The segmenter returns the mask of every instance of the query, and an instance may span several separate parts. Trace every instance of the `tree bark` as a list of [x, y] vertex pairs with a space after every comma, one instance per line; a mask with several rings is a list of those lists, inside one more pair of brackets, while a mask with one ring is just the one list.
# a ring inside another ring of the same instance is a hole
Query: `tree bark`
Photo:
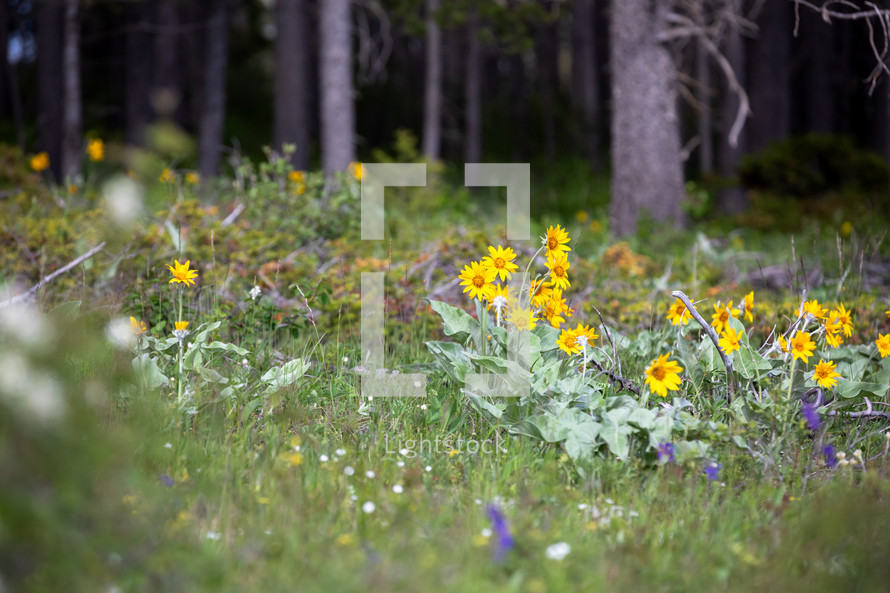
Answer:
[[199, 136], [199, 167], [202, 178], [208, 179], [218, 175], [220, 170], [220, 155], [224, 130], [226, 91], [226, 72], [228, 41], [228, 21], [227, 0], [204, 0], [208, 17], [204, 40], [203, 108]]
[[613, 89], [612, 146], [612, 186], [611, 219], [613, 231], [619, 236], [635, 233], [640, 215], [647, 211], [656, 222], [670, 222], [678, 226], [682, 221], [682, 203], [684, 192], [675, 92], [673, 85], [675, 66], [666, 48], [656, 42], [655, 33], [663, 27], [661, 20], [668, 3], [662, 0], [623, 0], [612, 4], [611, 39], [611, 68]]
[[352, 39], [350, 5], [349, 0], [320, 0], [320, 85], [322, 164], [325, 173], [329, 175], [337, 171], [344, 171], [355, 158], [354, 136], [355, 130], [352, 60]]
[[37, 128], [37, 146], [38, 150], [47, 152], [50, 158], [50, 168], [56, 180], [62, 178], [62, 132], [64, 96], [64, 88], [59, 92], [63, 81], [62, 58], [62, 47], [64, 12], [63, 6], [58, 4], [41, 4], [36, 11], [37, 65], [37, 105], [38, 109]]
[[310, 146], [309, 77], [307, 31], [307, 12], [304, 0], [277, 0], [275, 10], [277, 29], [275, 44], [276, 67], [275, 82], [275, 117], [274, 144], [280, 151], [286, 143], [296, 145], [296, 150], [291, 156], [291, 163], [297, 170], [305, 170], [309, 168]]
[[466, 32], [467, 36], [466, 71], [465, 104], [466, 119], [465, 124], [465, 160], [469, 163], [480, 162], [482, 150], [481, 106], [481, 69], [482, 65], [479, 32], [479, 23], [478, 14], [474, 8], [470, 8], [468, 16]]
[[595, 0], [573, 0], [571, 5], [572, 13], [571, 29], [572, 51], [572, 98], [576, 116], [580, 122], [578, 144], [582, 149], [592, 169], [598, 171], [601, 167], [597, 124], [598, 108], [598, 97], [596, 65], [596, 51], [594, 23]]
[[437, 161], [440, 157], [441, 134], [442, 63], [442, 39], [441, 30], [436, 18], [439, 7], [439, 0], [426, 0], [426, 38], [424, 98], [423, 154], [429, 161]]
[[148, 30], [150, 23], [150, 3], [146, 0], [139, 0], [127, 4], [125, 10], [127, 14], [126, 53], [126, 78], [125, 82], [126, 94], [125, 114], [126, 122], [126, 142], [131, 145], [140, 146], [144, 144], [145, 129], [152, 120], [152, 111], [150, 102], [151, 92], [153, 48], [151, 34]]
[[179, 11], [176, 0], [158, 0], [156, 7], [157, 32], [154, 39], [154, 65], [153, 88], [151, 94], [151, 102], [157, 117], [174, 118], [182, 123], [184, 116], [182, 108], [183, 98], [181, 57], [183, 49], [180, 42], [181, 36], [177, 30], [180, 25]]
[[700, 143], [698, 149], [699, 170], [701, 174], [708, 174], [712, 172], [714, 166], [711, 101], [711, 64], [709, 54], [701, 41], [696, 42], [696, 81], [698, 85], [697, 99], [699, 110], [697, 114], [697, 124]]
[[[555, 97], [558, 87], [558, 32], [556, 23], [546, 22], [538, 26], [536, 38], [536, 58], [538, 85], [540, 94], [543, 135], [544, 141], [544, 153], [548, 160], [554, 160], [556, 156], [556, 132], [555, 109]], [[545, 8], [549, 8], [549, 2], [545, 0], [544, 4]]]
[[[729, 145], [730, 131], [737, 115], [739, 104], [739, 98], [729, 87], [725, 77], [722, 77], [719, 111], [720, 140], [717, 146], [718, 164], [720, 175], [727, 178], [736, 176], [736, 169], [747, 150], [747, 125], [741, 129], [736, 147]], [[739, 30], [734, 27], [726, 32], [725, 43], [722, 50], [740, 85], [746, 89], [745, 70], [745, 55], [743, 41]], [[747, 197], [742, 187], [728, 187], [718, 192], [716, 199], [717, 210], [727, 214], [737, 214], [747, 207]], [[731, 10], [736, 13], [740, 12], [742, 0], [732, 0]]]
[[760, 32], [758, 38], [749, 42], [749, 60], [748, 85], [752, 116], [748, 123], [750, 148], [754, 151], [760, 150], [773, 141], [787, 137], [791, 131], [791, 99], [790, 66], [791, 43], [793, 31], [793, 6], [791, 2], [770, 0], [764, 3], [762, 11], [756, 20]]
[[79, 0], [66, 0], [65, 5], [64, 32], [64, 108], [62, 150], [62, 176], [74, 176], [80, 173], [83, 147], [80, 57], [80, 27]]
[[805, 84], [806, 92], [806, 102], [807, 128], [810, 132], [831, 133], [835, 132], [835, 114], [837, 110], [835, 98], [835, 89], [833, 78], [837, 69], [835, 64], [834, 35], [835, 27], [824, 22], [819, 14], [811, 11], [806, 11], [806, 14], [801, 14], [800, 28], [807, 59]]

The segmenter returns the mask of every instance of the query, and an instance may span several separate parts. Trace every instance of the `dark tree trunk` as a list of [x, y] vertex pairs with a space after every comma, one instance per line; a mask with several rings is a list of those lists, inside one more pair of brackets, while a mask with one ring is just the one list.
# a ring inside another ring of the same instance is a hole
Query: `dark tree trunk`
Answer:
[[682, 204], [684, 190], [674, 84], [675, 66], [666, 48], [657, 42], [653, 33], [662, 29], [661, 19], [668, 3], [661, 0], [623, 0], [612, 4], [611, 38], [612, 110], [612, 188], [611, 219], [613, 231], [619, 236], [635, 233], [640, 215], [647, 211], [656, 222], [671, 222], [678, 226], [682, 221]]
[[198, 136], [200, 128], [203, 109], [204, 65], [203, 61], [204, 47], [202, 42], [205, 22], [201, 12], [202, 2], [189, 2], [178, 5], [183, 23], [199, 24], [202, 28], [190, 30], [189, 34], [184, 34], [181, 40], [183, 55], [181, 66], [183, 67], [183, 94], [184, 103], [182, 111], [184, 128]]
[[225, 115], [226, 89], [226, 71], [228, 44], [228, 21], [227, 0], [204, 0], [208, 19], [204, 40], [203, 110], [201, 118], [199, 141], [199, 167], [202, 178], [207, 179], [218, 175], [220, 170], [220, 156], [223, 139]]
[[0, 120], [4, 119], [9, 115], [10, 93], [8, 59], [7, 51], [8, 47], [8, 35], [10, 23], [8, 0], [0, 0]]
[[756, 151], [761, 149], [771, 142], [787, 137], [791, 131], [791, 105], [790, 56], [794, 23], [793, 18], [793, 6], [791, 2], [770, 0], [765, 2], [756, 22], [760, 30], [758, 37], [748, 43], [749, 56], [748, 89], [751, 104], [752, 116], [748, 124], [750, 149]]
[[512, 157], [517, 160], [526, 160], [528, 155], [528, 136], [526, 131], [527, 113], [527, 90], [525, 65], [521, 54], [516, 54], [509, 57], [509, 87], [510, 120], [513, 131], [513, 150]]
[[[550, 160], [554, 160], [556, 156], [555, 96], [558, 89], [558, 37], [557, 24], [552, 22], [546, 22], [538, 26], [536, 45], [536, 58], [538, 85], [541, 104], [542, 123], [545, 155]], [[549, 2], [543, 3], [547, 7]]]
[[572, 99], [577, 119], [580, 123], [577, 129], [579, 135], [578, 142], [593, 170], [599, 170], [601, 165], [599, 151], [599, 142], [597, 125], [599, 94], [597, 86], [597, 60], [594, 23], [595, 4], [594, 0], [572, 0], [572, 26], [571, 30], [572, 50]]
[[352, 69], [352, 46], [350, 0], [320, 0], [320, 97], [321, 119], [322, 165], [325, 173], [329, 175], [337, 171], [344, 171], [355, 158], [355, 148], [354, 144], [355, 124]]
[[[720, 138], [717, 147], [719, 174], [724, 177], [735, 177], [736, 169], [747, 149], [747, 124], [741, 129], [736, 146], [729, 144], [730, 132], [737, 115], [739, 104], [739, 98], [729, 87], [725, 77], [721, 74], [719, 117]], [[743, 88], [747, 88], [745, 77], [745, 55], [743, 41], [738, 29], [732, 28], [726, 32], [725, 43], [722, 48], [723, 53], [730, 65], [739, 83]], [[717, 209], [726, 214], [734, 214], [743, 211], [747, 205], [747, 199], [744, 190], [740, 187], [726, 187], [717, 194]], [[741, 4], [741, 0], [733, 0], [732, 10], [738, 14]]]
[[40, 4], [36, 10], [37, 68], [37, 95], [38, 116], [37, 120], [38, 150], [49, 153], [51, 170], [58, 181], [62, 178], [62, 133], [64, 96], [63, 84], [62, 53], [63, 28], [65, 9], [61, 4]]
[[304, 0], [276, 0], [276, 15], [277, 31], [275, 43], [276, 66], [275, 91], [275, 126], [274, 135], [276, 148], [281, 150], [284, 144], [294, 144], [297, 148], [291, 156], [291, 163], [298, 170], [308, 169], [310, 156], [310, 134], [309, 89], [310, 85], [308, 61], [307, 22], [308, 14]]
[[700, 40], [696, 45], [696, 81], [699, 86], [697, 96], [699, 110], [697, 116], [697, 124], [700, 143], [698, 148], [699, 170], [702, 175], [712, 173], [714, 160], [713, 149], [711, 99], [711, 58], [703, 44]]
[[126, 142], [131, 145], [142, 146], [145, 140], [145, 128], [150, 124], [152, 117], [151, 96], [153, 45], [152, 35], [149, 29], [151, 25], [151, 3], [147, 0], [139, 0], [125, 4], [125, 9], [127, 18], [126, 49], [126, 103], [125, 107], [126, 129]]
[[471, 8], [468, 15], [466, 34], [467, 35], [466, 72], [465, 103], [466, 120], [465, 139], [465, 161], [470, 163], [480, 162], [482, 150], [481, 106], [481, 70], [482, 66], [481, 51], [479, 36], [479, 21], [477, 12]]
[[807, 58], [805, 81], [807, 129], [812, 132], [831, 133], [835, 131], [835, 114], [837, 109], [834, 94], [835, 88], [833, 78], [837, 70], [835, 64], [834, 35], [835, 27], [824, 22], [819, 14], [806, 10], [806, 14], [801, 14], [801, 35]]
[[426, 0], [426, 33], [424, 99], [423, 154], [430, 161], [440, 160], [441, 135], [442, 68], [442, 39], [441, 30], [436, 18], [439, 7], [439, 0]]
[[153, 88], [151, 95], [151, 101], [157, 117], [172, 118], [182, 123], [184, 116], [182, 107], [183, 99], [181, 53], [184, 48], [180, 42], [182, 37], [178, 31], [180, 20], [177, 0], [157, 0], [156, 15], [157, 31], [154, 38], [154, 65]]
[[65, 0], [63, 69], [64, 81], [64, 107], [62, 147], [62, 175], [67, 176], [75, 176], [80, 172], [81, 166], [83, 146], [80, 51], [80, 27], [79, 0]]

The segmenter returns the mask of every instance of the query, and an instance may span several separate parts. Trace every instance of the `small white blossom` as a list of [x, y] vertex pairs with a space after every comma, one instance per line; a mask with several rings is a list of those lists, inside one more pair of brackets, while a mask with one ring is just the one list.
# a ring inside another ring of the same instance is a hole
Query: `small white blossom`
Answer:
[[335, 454], [339, 457], [341, 457], [345, 455], [346, 454], [346, 450], [342, 448], [339, 448], [335, 450]]
[[261, 294], [262, 290], [261, 289], [258, 285], [256, 285], [250, 290], [249, 294], [250, 298], [255, 301]]
[[401, 461], [397, 461], [397, 467], [401, 467], [400, 468], [405, 466], [405, 462], [400, 460]]
[[350, 466], [346, 466], [343, 471], [343, 472], [346, 476], [350, 476], [354, 475], [355, 471], [353, 467]]
[[564, 559], [571, 551], [571, 546], [565, 542], [558, 542], [547, 547], [546, 552], [546, 557], [549, 559], [560, 561]]
[[490, 538], [492, 534], [492, 530], [488, 528], [483, 528], [481, 531], [481, 535], [486, 538]]
[[325, 462], [329, 461], [329, 457], [327, 455], [323, 454], [319, 457], [320, 462], [324, 463]]
[[372, 470], [367, 470], [365, 473], [365, 474], [368, 479], [372, 479], [375, 478], [376, 475], [374, 471]]
[[207, 539], [213, 540], [215, 541], [220, 539], [221, 537], [221, 533], [212, 531], [208, 531], [206, 535]]
[[399, 494], [403, 493], [403, 486], [399, 484], [394, 484], [396, 485], [393, 485], [392, 489], [394, 493]]
[[367, 514], [373, 513], [375, 511], [376, 507], [375, 503], [371, 501], [365, 501], [367, 502], [363, 503], [362, 508], [363, 512]]
[[432, 467], [429, 465], [425, 466], [425, 472], [430, 472], [432, 471]]

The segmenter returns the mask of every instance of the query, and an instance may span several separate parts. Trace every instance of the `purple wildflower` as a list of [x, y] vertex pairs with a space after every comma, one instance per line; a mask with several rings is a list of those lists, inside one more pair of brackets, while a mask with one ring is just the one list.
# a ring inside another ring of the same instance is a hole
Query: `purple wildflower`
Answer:
[[659, 463], [671, 463], [675, 462], [675, 458], [674, 447], [673, 443], [667, 442], [663, 442], [658, 447], [658, 459]]
[[806, 421], [810, 430], [814, 432], [820, 427], [820, 417], [816, 407], [812, 404], [808, 403], [804, 403], [802, 410], [802, 414]]
[[834, 447], [830, 444], [828, 444], [823, 447], [823, 453], [827, 467], [834, 468], [837, 464], [837, 460]]
[[705, 466], [704, 471], [706, 475], [709, 483], [715, 481], [719, 479], [719, 471], [721, 468], [723, 466], [715, 462], [707, 462]]
[[494, 536], [494, 550], [493, 552], [494, 562], [498, 563], [502, 562], [505, 556], [514, 546], [514, 540], [510, 532], [503, 514], [495, 505], [489, 505], [487, 509], [487, 513], [492, 525], [492, 529]]
[[175, 483], [173, 479], [167, 475], [163, 474], [159, 476], [160, 481], [165, 485], [165, 486], [170, 487], [174, 486]]

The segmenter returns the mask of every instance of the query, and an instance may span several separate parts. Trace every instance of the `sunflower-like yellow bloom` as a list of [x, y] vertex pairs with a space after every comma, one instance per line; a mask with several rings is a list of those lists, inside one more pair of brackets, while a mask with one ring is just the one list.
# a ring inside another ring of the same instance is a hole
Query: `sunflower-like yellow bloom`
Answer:
[[174, 324], [175, 330], [179, 331], [183, 331], [187, 330], [189, 323], [188, 321], [175, 321]]
[[140, 335], [146, 331], [147, 329], [145, 322], [137, 320], [134, 316], [130, 316], [131, 329], [135, 335]]
[[181, 283], [187, 286], [194, 284], [194, 280], [198, 275], [196, 270], [189, 269], [190, 264], [190, 260], [187, 260], [184, 264], [180, 264], [178, 260], [175, 260], [175, 265], [173, 266], [167, 265], [173, 276], [169, 282], [170, 283]]
[[792, 339], [790, 345], [791, 351], [793, 358], [802, 360], [806, 364], [809, 358], [812, 354], [816, 347], [816, 343], [812, 340], [809, 332], [798, 331]]
[[553, 292], [552, 283], [541, 280], [532, 280], [530, 284], [531, 303], [534, 308], [543, 308], [551, 297]]
[[727, 326], [730, 318], [733, 317], [737, 317], [740, 313], [740, 309], [733, 309], [733, 301], [730, 301], [728, 306], [722, 307], [717, 304], [714, 305], [715, 312], [712, 316], [712, 320], [711, 324], [715, 329], [718, 334], [722, 334]]
[[890, 355], [890, 333], [886, 334], [879, 334], [879, 336], [875, 343], [878, 349], [881, 358], [883, 358]]
[[174, 173], [168, 168], [164, 168], [161, 173], [159, 177], [159, 181], [163, 183], [174, 183], [175, 179]]
[[726, 327], [725, 331], [722, 333], [718, 344], [725, 354], [728, 355], [735, 351], [740, 349], [740, 342], [744, 333], [740, 331], [738, 332], [731, 327]]
[[494, 288], [493, 283], [497, 275], [497, 271], [486, 267], [482, 265], [477, 260], [465, 266], [459, 277], [461, 280], [461, 286], [465, 287], [463, 292], [469, 293], [470, 298], [491, 301]]
[[[494, 284], [491, 294], [491, 298], [488, 304], [488, 310], [497, 307], [513, 307], [516, 301], [515, 296], [511, 287], [507, 285], [502, 285]], [[503, 300], [497, 300], [499, 296]]]
[[587, 346], [591, 346], [593, 341], [599, 338], [599, 335], [596, 333], [595, 328], [585, 325], [579, 323], [573, 331], [574, 331], [577, 340], [581, 345], [582, 347]]
[[844, 327], [839, 315], [839, 311], [830, 311], [824, 322], [826, 342], [834, 348], [839, 347], [843, 342], [842, 332]]
[[843, 326], [843, 333], [845, 337], [851, 337], [853, 328], [852, 312], [848, 311], [841, 302], [836, 310], [837, 318]]
[[31, 157], [30, 162], [30, 166], [33, 171], [37, 172], [41, 172], [49, 168], [50, 164], [50, 160], [49, 156], [47, 152], [41, 152]]
[[563, 329], [557, 340], [558, 347], [569, 355], [572, 355], [581, 352], [581, 347], [577, 340], [577, 335], [574, 330], [568, 329]]
[[572, 250], [568, 245], [570, 238], [566, 230], [557, 225], [555, 228], [551, 226], [547, 229], [546, 236], [541, 239], [546, 247], [546, 251], [548, 259], [558, 254], [562, 254]]
[[565, 317], [561, 316], [564, 312], [562, 299], [555, 298], [555, 296], [550, 298], [540, 312], [541, 317], [545, 318], [554, 328], [558, 329], [565, 321]]
[[520, 307], [515, 307], [508, 312], [507, 319], [518, 331], [529, 331], [535, 328], [536, 326], [537, 319], [532, 310]]
[[777, 340], [782, 351], [784, 352], [788, 352], [788, 343], [784, 336], [780, 335], [779, 335]]
[[96, 138], [89, 141], [87, 145], [86, 151], [90, 160], [94, 162], [99, 162], [104, 160], [105, 150], [104, 142], [100, 138]]
[[681, 379], [679, 375], [683, 370], [675, 361], [668, 360], [672, 353], [667, 354], [655, 359], [645, 371], [646, 377], [645, 383], [649, 386], [651, 391], [663, 397], [667, 397], [668, 390], [673, 391], [679, 390]]
[[554, 288], [561, 289], [566, 289], [571, 287], [568, 276], [568, 272], [570, 265], [565, 254], [557, 254], [548, 260], [547, 266], [550, 270], [551, 284]]
[[673, 325], [687, 325], [691, 318], [687, 308], [681, 299], [677, 298], [675, 303], [671, 306], [669, 308], [667, 312], [667, 319], [672, 322]]
[[504, 248], [502, 246], [494, 247], [489, 245], [488, 250], [490, 255], [482, 258], [482, 265], [496, 270], [497, 274], [501, 281], [507, 281], [518, 268], [518, 265], [512, 262], [516, 257], [515, 252], [510, 247]]
[[840, 373], [835, 372], [836, 364], [831, 362], [827, 362], [821, 358], [818, 364], [817, 363], [812, 379], [818, 383], [820, 387], [827, 388], [834, 387], [837, 383], [837, 378], [841, 377]]
[[752, 291], [745, 295], [743, 302], [744, 310], [744, 317], [749, 323], [753, 322], [753, 317], [752, 313], [754, 301], [754, 292]]
[[[826, 318], [828, 311], [815, 299], [804, 303], [803, 310], [804, 314], [808, 313], [817, 319], [821, 320]], [[796, 309], [794, 313], [796, 317], [800, 315], [800, 310]]]

